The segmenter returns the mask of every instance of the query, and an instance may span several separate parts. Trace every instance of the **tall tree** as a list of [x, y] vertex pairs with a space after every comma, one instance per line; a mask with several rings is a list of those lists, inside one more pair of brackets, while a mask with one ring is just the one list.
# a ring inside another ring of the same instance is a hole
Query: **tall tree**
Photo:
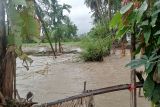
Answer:
[[44, 2], [45, 1], [41, 1], [47, 9], [47, 12], [46, 9], [43, 9], [42, 13], [44, 13], [44, 18], [47, 17], [46, 24], [47, 22], [46, 26], [48, 26], [48, 30], [51, 32], [52, 32], [55, 42], [55, 51], [57, 51], [57, 41], [59, 45], [59, 52], [61, 52], [61, 42], [60, 42], [62, 39], [63, 31], [62, 33], [63, 29], [63, 26], [67, 16], [65, 15], [64, 14], [64, 10], [68, 11], [69, 13], [70, 11], [71, 6], [66, 4], [60, 5], [62, 4], [59, 4], [57, 0], [47, 0]]
[[93, 12], [92, 17], [94, 17], [94, 22], [96, 22], [101, 21], [99, 22], [104, 23], [109, 22], [109, 21], [112, 17], [115, 12], [120, 9], [121, 1], [122, 0], [85, 0], [85, 2], [86, 6], [90, 8], [92, 12]]

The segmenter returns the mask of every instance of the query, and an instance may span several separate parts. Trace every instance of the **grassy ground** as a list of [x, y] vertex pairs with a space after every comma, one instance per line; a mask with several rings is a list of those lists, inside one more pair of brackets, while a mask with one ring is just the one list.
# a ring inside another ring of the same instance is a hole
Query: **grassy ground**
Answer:
[[[25, 43], [21, 46], [25, 47], [29, 47], [42, 46], [50, 46], [50, 44], [48, 43]], [[79, 46], [80, 44], [80, 42], [62, 42], [63, 45], [70, 46]], [[51, 44], [54, 46], [54, 43]]]

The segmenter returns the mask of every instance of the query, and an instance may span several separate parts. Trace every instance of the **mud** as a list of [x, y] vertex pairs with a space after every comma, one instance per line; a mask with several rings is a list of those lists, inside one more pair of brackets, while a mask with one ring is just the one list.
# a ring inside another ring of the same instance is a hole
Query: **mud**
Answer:
[[[66, 54], [59, 56], [58, 57], [58, 58], [53, 60], [53, 57], [51, 56], [38, 57], [32, 56], [31, 57], [34, 61], [30, 68], [29, 72], [21, 65], [21, 61], [17, 58], [17, 88], [21, 96], [25, 97], [25, 95], [28, 91], [32, 91], [34, 94], [34, 101], [42, 103], [53, 101], [73, 95], [81, 93], [83, 90], [83, 82], [87, 80], [87, 89], [91, 90], [92, 89], [102, 88], [104, 87], [121, 84], [129, 83], [130, 81], [130, 69], [125, 67], [125, 66], [130, 60], [130, 58], [129, 51], [126, 57], [120, 58], [119, 52], [118, 51], [116, 55], [112, 55], [104, 59], [104, 62], [90, 62], [84, 63], [86, 62], [79, 61], [78, 54]], [[99, 95], [95, 97], [95, 101], [96, 107], [129, 107], [130, 105], [130, 93], [127, 89], [126, 91], [121, 91], [107, 94]], [[138, 107], [150, 107], [150, 103], [143, 97], [141, 98], [137, 97], [138, 99]]]

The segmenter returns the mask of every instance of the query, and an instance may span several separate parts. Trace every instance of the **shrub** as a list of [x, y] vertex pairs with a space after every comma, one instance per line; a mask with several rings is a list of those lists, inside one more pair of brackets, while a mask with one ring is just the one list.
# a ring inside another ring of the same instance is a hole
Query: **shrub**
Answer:
[[110, 52], [111, 40], [109, 36], [105, 38], [97, 38], [85, 37], [82, 39], [81, 46], [83, 50], [81, 54], [81, 58], [85, 61], [103, 61], [103, 57], [110, 54]]

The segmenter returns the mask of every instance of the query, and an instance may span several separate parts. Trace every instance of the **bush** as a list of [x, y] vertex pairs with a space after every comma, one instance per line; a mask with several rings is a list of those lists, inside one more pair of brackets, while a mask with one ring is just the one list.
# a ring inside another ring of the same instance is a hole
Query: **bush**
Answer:
[[81, 54], [81, 58], [85, 61], [103, 61], [103, 57], [110, 54], [110, 52], [111, 40], [109, 36], [105, 38], [98, 38], [84, 37], [82, 40], [81, 46], [83, 50], [83, 52]]

